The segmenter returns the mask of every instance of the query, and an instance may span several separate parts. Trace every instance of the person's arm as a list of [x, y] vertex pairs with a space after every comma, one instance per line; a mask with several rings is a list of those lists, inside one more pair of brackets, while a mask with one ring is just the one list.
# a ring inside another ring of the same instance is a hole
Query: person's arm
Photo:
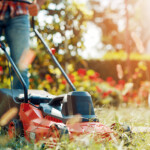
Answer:
[[32, 16], [37, 16], [38, 12], [39, 11], [41, 6], [43, 5], [46, 0], [35, 0], [33, 3], [28, 6], [29, 14]]

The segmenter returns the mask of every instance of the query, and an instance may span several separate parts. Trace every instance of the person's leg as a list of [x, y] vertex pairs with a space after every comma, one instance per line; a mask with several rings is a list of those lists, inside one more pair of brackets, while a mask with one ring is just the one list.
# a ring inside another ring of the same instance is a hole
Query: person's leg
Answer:
[[[27, 15], [22, 15], [24, 16], [18, 16], [14, 18], [8, 20], [7, 25], [5, 28], [5, 36], [8, 44], [10, 48], [10, 50], [11, 56], [16, 65], [18, 66], [18, 65], [20, 58], [24, 51], [29, 49], [29, 27], [30, 29], [29, 19]], [[23, 87], [14, 72], [13, 79], [13, 88], [18, 89], [22, 89]], [[29, 84], [28, 75], [28, 70], [26, 69], [26, 70], [20, 71], [23, 78], [28, 88]]]

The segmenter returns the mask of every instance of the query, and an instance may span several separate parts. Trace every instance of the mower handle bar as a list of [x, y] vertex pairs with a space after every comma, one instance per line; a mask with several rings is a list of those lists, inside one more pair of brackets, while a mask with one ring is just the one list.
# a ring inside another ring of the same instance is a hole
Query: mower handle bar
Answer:
[[28, 90], [25, 82], [18, 69], [12, 59], [9, 55], [7, 51], [6, 52], [6, 48], [4, 44], [4, 42], [3, 44], [0, 40], [0, 47], [4, 52], [8, 61], [10, 62], [13, 69], [19, 79], [19, 80], [21, 83], [23, 87], [24, 91], [25, 103], [29, 102], [28, 101]]

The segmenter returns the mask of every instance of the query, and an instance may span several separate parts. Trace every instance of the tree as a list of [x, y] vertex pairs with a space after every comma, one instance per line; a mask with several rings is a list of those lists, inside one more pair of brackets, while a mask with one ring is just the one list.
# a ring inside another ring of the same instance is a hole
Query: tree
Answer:
[[[90, 0], [89, 2], [94, 13], [94, 16], [92, 20], [90, 20], [94, 23], [101, 29], [102, 33], [102, 37], [100, 42], [102, 42], [104, 46], [103, 48], [107, 50], [109, 45], [110, 49], [118, 50], [122, 49], [125, 50], [125, 40], [126, 34], [125, 30], [126, 30], [125, 26], [126, 22], [125, 3], [123, 0], [118, 3], [120, 4], [116, 4], [117, 3], [115, 1], [111, 1], [110, 0], [109, 5], [105, 6], [101, 5], [103, 4], [103, 2], [96, 0]], [[128, 42], [129, 46], [132, 50], [135, 49], [135, 45], [129, 33]], [[129, 18], [130, 16], [130, 11], [132, 11], [133, 10], [128, 10], [129, 14]], [[130, 6], [132, 2], [131, 2], [127, 4]], [[117, 5], [115, 7], [115, 4]], [[120, 7], [117, 7], [118, 6]]]

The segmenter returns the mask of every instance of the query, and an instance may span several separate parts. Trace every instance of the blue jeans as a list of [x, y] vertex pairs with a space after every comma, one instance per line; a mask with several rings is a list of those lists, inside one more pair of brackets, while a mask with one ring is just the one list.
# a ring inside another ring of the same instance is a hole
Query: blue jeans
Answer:
[[[6, 14], [5, 18], [4, 20], [0, 20], [0, 36], [2, 35], [2, 31], [4, 30], [4, 34], [7, 42], [10, 49], [10, 54], [15, 64], [18, 66], [18, 63], [22, 54], [24, 50], [28, 50], [29, 48], [29, 33], [30, 25], [28, 15], [26, 15], [18, 16], [14, 18], [10, 18], [9, 15]], [[15, 73], [13, 71], [13, 88], [16, 89], [23, 89], [23, 87], [20, 82]], [[20, 71], [21, 74], [26, 84], [27, 88], [29, 87], [28, 72], [27, 68], [26, 70]]]

